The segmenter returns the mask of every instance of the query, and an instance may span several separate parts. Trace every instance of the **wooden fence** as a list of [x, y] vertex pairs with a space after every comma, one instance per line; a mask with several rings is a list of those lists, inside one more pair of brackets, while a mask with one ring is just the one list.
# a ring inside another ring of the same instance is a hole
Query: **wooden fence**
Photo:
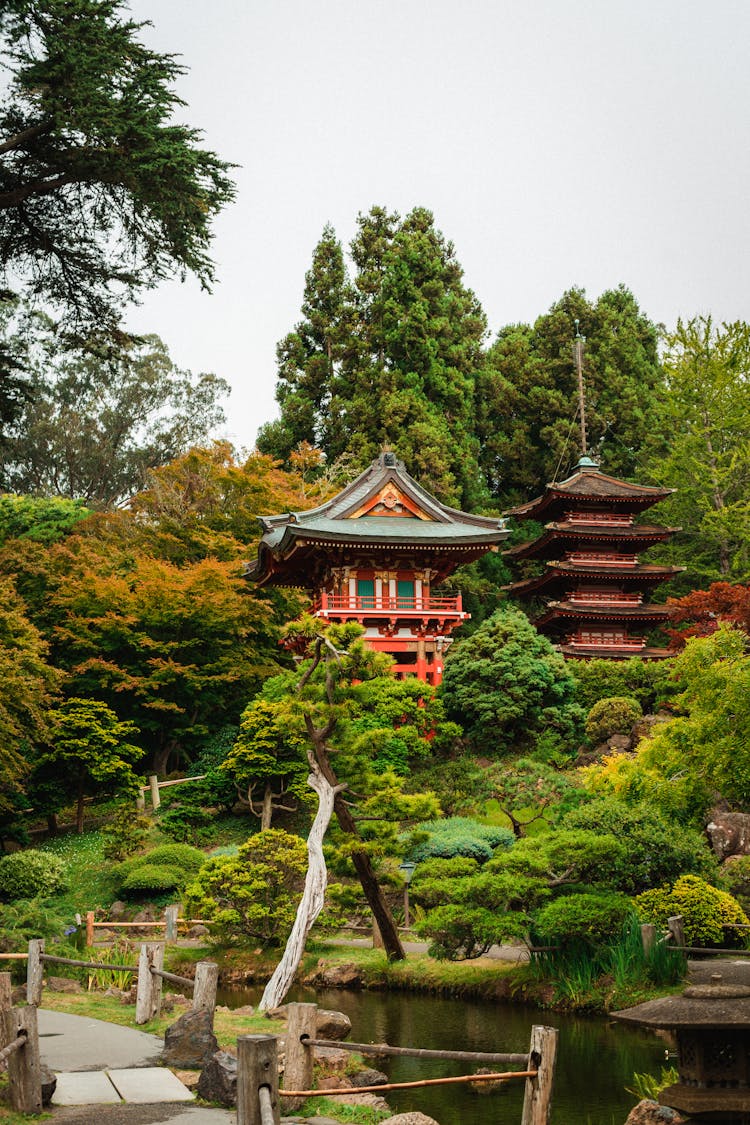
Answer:
[[37, 1022], [37, 1011], [35, 1007], [13, 1007], [12, 1000], [10, 972], [0, 972], [0, 1031], [3, 1045], [0, 1051], [0, 1061], [7, 1062], [11, 1107], [17, 1112], [27, 1114], [39, 1114], [42, 1110], [42, 1085]]
[[333, 1047], [363, 1054], [412, 1057], [426, 1059], [446, 1059], [514, 1067], [485, 1074], [473, 1074], [357, 1088], [357, 1093], [390, 1091], [437, 1085], [524, 1080], [525, 1086], [521, 1125], [548, 1125], [550, 1117], [557, 1045], [557, 1029], [539, 1026], [532, 1027], [529, 1051], [525, 1054], [432, 1050], [383, 1044], [366, 1044], [316, 1038], [317, 1004], [289, 1003], [284, 1084], [280, 1091], [278, 1084], [278, 1044], [275, 1036], [251, 1035], [237, 1037], [237, 1125], [279, 1125], [282, 1098], [310, 1097], [323, 1093], [325, 1097], [351, 1094], [351, 1087], [318, 1091], [313, 1089], [314, 1047]]
[[41, 1004], [45, 964], [58, 964], [101, 971], [126, 972], [135, 975], [137, 980], [135, 1024], [144, 1024], [161, 1013], [162, 985], [165, 980], [178, 985], [192, 992], [192, 1010], [208, 1010], [214, 1012], [218, 979], [218, 964], [210, 961], [197, 962], [195, 980], [166, 971], [163, 967], [165, 942], [145, 942], [140, 945], [138, 965], [121, 965], [59, 957], [45, 953], [44, 939], [34, 939], [29, 942], [27, 958], [27, 1004], [37, 1006]]

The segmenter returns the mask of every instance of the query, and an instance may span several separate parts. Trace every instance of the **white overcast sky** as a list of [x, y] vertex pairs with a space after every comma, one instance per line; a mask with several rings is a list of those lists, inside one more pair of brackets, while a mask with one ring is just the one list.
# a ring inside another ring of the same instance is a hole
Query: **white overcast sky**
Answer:
[[218, 220], [213, 248], [219, 282], [209, 296], [192, 283], [164, 283], [129, 317], [132, 327], [161, 334], [179, 365], [220, 374], [232, 383], [227, 435], [240, 445], [252, 448], [259, 424], [274, 416], [275, 344], [298, 320], [305, 272], [325, 222], [347, 243], [358, 212], [378, 203], [403, 214], [417, 204], [431, 208], [439, 227], [454, 243], [468, 283], [481, 300], [493, 332], [506, 323], [533, 320], [572, 285], [584, 286], [591, 298], [623, 281], [652, 318], [672, 326], [678, 315], [711, 312], [718, 320], [749, 319], [750, 265], [750, 4], [743, 0], [430, 0], [130, 0], [133, 15], [154, 22], [143, 37], [158, 50], [179, 52], [190, 71], [178, 89], [188, 104], [181, 118], [204, 131], [206, 145], [237, 164], [238, 199]]

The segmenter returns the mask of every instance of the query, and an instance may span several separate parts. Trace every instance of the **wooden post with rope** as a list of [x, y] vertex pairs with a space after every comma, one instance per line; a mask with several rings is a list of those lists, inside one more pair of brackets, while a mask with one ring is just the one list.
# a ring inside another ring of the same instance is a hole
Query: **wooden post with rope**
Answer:
[[266, 1125], [269, 1120], [276, 1125], [280, 1124], [280, 1103], [278, 1087], [278, 1065], [277, 1040], [276, 1036], [246, 1035], [237, 1037], [237, 1125]]
[[558, 1034], [558, 1029], [549, 1027], [533, 1026], [531, 1034], [529, 1065], [536, 1068], [536, 1074], [526, 1079], [521, 1125], [548, 1125], [550, 1118]]
[[164, 943], [158, 942], [145, 942], [141, 944], [138, 967], [135, 1020], [136, 1024], [143, 1024], [159, 1015], [161, 1007], [162, 985], [162, 976], [158, 972], [152, 972], [152, 968], [159, 971], [163, 968], [164, 956]]
[[44, 939], [33, 939], [29, 941], [27, 967], [27, 1005], [41, 1006], [43, 983], [43, 974], [44, 970], [42, 958], [45, 947]]
[[289, 1089], [306, 1090], [312, 1088], [314, 1059], [314, 1050], [304, 1040], [316, 1038], [317, 1016], [317, 1005], [313, 1003], [289, 1003], [288, 1008], [288, 1019], [286, 1043], [286, 1058], [284, 1074], [284, 1087]]
[[200, 961], [196, 966], [193, 994], [192, 1010], [209, 1010], [212, 1016], [215, 1009], [219, 967], [217, 963], [208, 961]]
[[13, 1110], [25, 1114], [39, 1114], [42, 1110], [42, 1085], [37, 1022], [37, 1008], [33, 1004], [18, 1008], [10, 1008], [0, 1012], [4, 1050], [7, 1054], [10, 1099]]

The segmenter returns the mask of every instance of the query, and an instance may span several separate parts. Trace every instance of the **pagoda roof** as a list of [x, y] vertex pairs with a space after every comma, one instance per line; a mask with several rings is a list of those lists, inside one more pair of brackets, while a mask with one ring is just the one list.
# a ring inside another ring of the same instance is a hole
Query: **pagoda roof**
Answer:
[[393, 453], [385, 452], [338, 494], [318, 507], [305, 511], [258, 517], [263, 531], [256, 560], [248, 566], [247, 575], [260, 583], [304, 585], [305, 557], [320, 552], [321, 547], [339, 547], [355, 550], [375, 548], [441, 550], [456, 555], [452, 570], [467, 557], [475, 557], [490, 549], [508, 536], [504, 520], [496, 517], [483, 517], [445, 506], [408, 474], [403, 463]]
[[596, 463], [584, 456], [580, 460], [571, 476], [562, 481], [548, 483], [543, 494], [528, 502], [508, 510], [505, 515], [521, 518], [538, 519], [551, 508], [570, 507], [571, 502], [609, 502], [621, 509], [643, 510], [671, 495], [674, 489], [636, 484], [602, 473]]
[[634, 524], [627, 526], [611, 526], [595, 521], [587, 524], [581, 521], [568, 521], [547, 522], [543, 534], [535, 539], [523, 542], [503, 551], [503, 556], [517, 559], [544, 555], [551, 546], [558, 550], [561, 540], [581, 540], [603, 542], [615, 542], [628, 545], [637, 543], [650, 544], [665, 540], [681, 529], [656, 525]]
[[679, 566], [661, 566], [639, 563], [629, 567], [609, 566], [603, 564], [587, 565], [562, 561], [552, 561], [542, 575], [516, 582], [505, 588], [514, 596], [529, 596], [549, 585], [568, 583], [577, 579], [601, 581], [632, 582], [639, 584], [658, 584], [682, 572], [686, 568]]
[[568, 622], [572, 619], [592, 621], [643, 621], [655, 623], [667, 620], [670, 615], [666, 606], [650, 604], [633, 606], [610, 606], [605, 603], [593, 604], [584, 604], [564, 600], [562, 601], [549, 601], [543, 615], [534, 621], [537, 628], [543, 625], [548, 628], [556, 622]]

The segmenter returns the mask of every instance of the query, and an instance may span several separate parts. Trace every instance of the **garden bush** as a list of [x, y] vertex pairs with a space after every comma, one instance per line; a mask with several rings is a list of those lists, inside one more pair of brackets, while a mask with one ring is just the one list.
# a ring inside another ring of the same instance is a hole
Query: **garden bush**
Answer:
[[121, 884], [120, 891], [125, 897], [137, 897], [141, 895], [156, 895], [175, 890], [183, 884], [185, 876], [176, 868], [171, 866], [148, 863], [137, 867], [129, 873]]
[[566, 813], [562, 826], [613, 836], [627, 845], [623, 850], [610, 856], [602, 871], [602, 880], [613, 889], [632, 895], [659, 886], [672, 883], [683, 874], [696, 874], [713, 881], [718, 873], [718, 865], [703, 833], [673, 821], [666, 822], [660, 812], [644, 804], [629, 805], [615, 798], [604, 797]]
[[741, 904], [746, 911], [750, 905], [750, 855], [730, 857], [723, 867], [722, 872], [722, 882], [724, 886]]
[[636, 656], [622, 662], [602, 659], [586, 661], [576, 661], [572, 671], [577, 684], [576, 699], [588, 711], [600, 700], [615, 697], [635, 698], [645, 713], [652, 711], [658, 706], [660, 699], [675, 694], [675, 686], [668, 681], [673, 661], [644, 661]]
[[588, 741], [594, 744], [601, 742], [618, 733], [629, 733], [633, 725], [643, 714], [640, 703], [635, 698], [626, 696], [614, 696], [602, 699], [593, 705], [587, 716], [585, 727], [585, 734]]
[[748, 919], [741, 906], [733, 896], [712, 886], [696, 876], [686, 875], [678, 879], [672, 887], [663, 887], [644, 892], [634, 900], [637, 911], [643, 922], [666, 926], [669, 916], [682, 915], [687, 945], [742, 948], [745, 944], [745, 931], [731, 928], [735, 924], [748, 925]]
[[540, 939], [539, 944], [547, 944], [564, 948], [579, 945], [599, 947], [619, 938], [628, 919], [634, 912], [632, 902], [625, 895], [613, 893], [577, 893], [558, 898], [548, 903], [538, 911], [534, 919], [532, 934], [535, 940]]
[[101, 830], [103, 841], [102, 853], [106, 859], [121, 861], [138, 852], [147, 840], [150, 822], [147, 817], [134, 811], [130, 802], [119, 806], [109, 821]]
[[186, 890], [186, 911], [212, 920], [224, 938], [244, 936], [264, 948], [283, 944], [292, 925], [303, 884], [307, 863], [307, 847], [301, 838], [279, 829], [268, 829], [258, 833], [240, 847], [236, 856], [221, 856], [209, 859]]
[[483, 824], [470, 818], [455, 817], [422, 823], [418, 830], [427, 834], [427, 838], [410, 847], [408, 859], [418, 864], [432, 858], [450, 859], [456, 857], [475, 859], [480, 864], [490, 859], [494, 850], [499, 847], [506, 848], [512, 846], [514, 839], [513, 833], [507, 828]]
[[0, 898], [7, 901], [47, 896], [67, 888], [66, 865], [61, 858], [50, 853], [29, 849], [0, 858]]
[[200, 870], [207, 858], [203, 852], [186, 844], [174, 844], [162, 845], [138, 856], [133, 857], [117, 865], [113, 872], [119, 892], [127, 897], [135, 897], [139, 894], [160, 894], [169, 890], [180, 889]]

